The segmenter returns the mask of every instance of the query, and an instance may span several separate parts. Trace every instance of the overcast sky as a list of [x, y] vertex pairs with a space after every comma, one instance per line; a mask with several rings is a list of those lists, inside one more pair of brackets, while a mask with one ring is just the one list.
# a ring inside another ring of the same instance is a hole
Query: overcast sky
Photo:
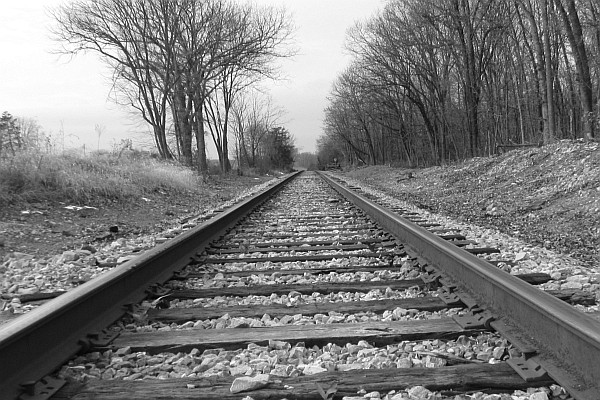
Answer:
[[[50, 39], [49, 28], [53, 22], [48, 15], [47, 8], [65, 2], [61, 0], [28, 0], [24, 1], [1, 1], [0, 14], [0, 112], [7, 111], [15, 116], [35, 118], [46, 132], [58, 137], [64, 131], [65, 147], [81, 147], [84, 143], [89, 150], [98, 147], [97, 125], [104, 127], [100, 139], [100, 147], [109, 149], [112, 143], [126, 137], [134, 137], [134, 148], [151, 141], [149, 130], [133, 123], [128, 110], [111, 102], [109, 98], [109, 72], [93, 53], [79, 55], [72, 59], [51, 53], [58, 45]], [[285, 125], [295, 138], [297, 147], [302, 151], [314, 151], [317, 138], [321, 130], [326, 97], [335, 78], [348, 65], [349, 59], [343, 48], [346, 30], [358, 20], [362, 20], [374, 14], [383, 5], [383, 0], [256, 0], [260, 4], [283, 5], [293, 16], [297, 29], [295, 37], [299, 54], [293, 58], [282, 62], [281, 70], [287, 81], [268, 85], [275, 104], [286, 110]], [[209, 151], [209, 156], [214, 157], [214, 151]]]

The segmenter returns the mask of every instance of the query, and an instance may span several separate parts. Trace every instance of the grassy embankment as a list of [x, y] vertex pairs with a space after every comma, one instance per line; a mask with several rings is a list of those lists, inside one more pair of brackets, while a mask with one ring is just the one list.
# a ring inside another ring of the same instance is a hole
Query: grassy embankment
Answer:
[[189, 169], [175, 164], [140, 156], [119, 156], [108, 153], [84, 156], [75, 154], [51, 154], [35, 152], [23, 152], [12, 157], [0, 160], [0, 206], [10, 204], [47, 200], [83, 202], [106, 199], [127, 201], [129, 199], [158, 192], [166, 192], [170, 194], [197, 192], [203, 186], [200, 178]]

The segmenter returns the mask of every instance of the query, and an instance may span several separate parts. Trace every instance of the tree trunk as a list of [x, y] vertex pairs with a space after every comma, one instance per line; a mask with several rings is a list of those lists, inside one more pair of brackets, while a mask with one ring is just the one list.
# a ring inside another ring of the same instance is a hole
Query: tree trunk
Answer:
[[164, 159], [172, 159], [172, 155], [168, 148], [168, 143], [167, 145], [163, 127], [154, 125], [153, 127], [153, 131], [155, 139], [155, 143], [157, 148], [159, 152], [160, 157]]
[[181, 89], [174, 94], [173, 99], [173, 106], [174, 110], [173, 114], [175, 121], [175, 126], [176, 138], [178, 142], [184, 165], [192, 166], [192, 127], [190, 121], [190, 111], [186, 101], [185, 95]]
[[[545, 68], [545, 58], [543, 44], [543, 40], [540, 36], [540, 31], [538, 28], [538, 23], [535, 18], [529, 4], [525, 3], [524, 0], [519, 0], [516, 4], [520, 5], [525, 14], [530, 25], [529, 30], [519, 17], [520, 28], [525, 32], [529, 31], [532, 37], [533, 55], [532, 60], [536, 78], [535, 80], [538, 100], [538, 115], [541, 116], [543, 134], [548, 131], [548, 120], [547, 87], [546, 82], [547, 78]], [[534, 135], [539, 132], [539, 128], [532, 125], [531, 130]], [[517, 7], [517, 13], [520, 18], [520, 14]], [[534, 121], [530, 116], [529, 120]]]
[[223, 128], [222, 145], [221, 147], [222, 151], [222, 156], [223, 160], [222, 171], [226, 173], [231, 172], [231, 163], [229, 158], [228, 147], [228, 129], [229, 113], [230, 107], [226, 106], [225, 111], [225, 120]]
[[580, 92], [580, 96], [583, 112], [582, 120], [583, 124], [583, 136], [586, 140], [595, 137], [593, 93], [588, 58], [583, 36], [581, 25], [574, 0], [566, 0], [567, 11], [560, 0], [553, 0], [557, 7], [562, 18], [569, 43], [573, 51], [578, 78]]
[[208, 166], [206, 154], [205, 132], [204, 125], [204, 119], [203, 108], [200, 104], [196, 109], [196, 118], [195, 122], [194, 127], [196, 137], [197, 153], [197, 167], [199, 172], [205, 177], [208, 173]]
[[456, 29], [459, 36], [461, 49], [464, 65], [463, 73], [464, 83], [464, 97], [469, 137], [469, 148], [471, 156], [478, 155], [479, 139], [478, 105], [479, 101], [479, 84], [477, 76], [477, 69], [474, 44], [473, 39], [474, 34], [471, 19], [471, 12], [469, 0], [455, 0], [454, 7], [456, 14]]
[[542, 0], [541, 4], [542, 8], [543, 39], [544, 51], [545, 74], [546, 76], [546, 93], [547, 111], [548, 125], [543, 136], [544, 144], [551, 143], [554, 139], [556, 134], [554, 100], [553, 93], [554, 95], [553, 86], [553, 74], [551, 62], [550, 34], [548, 16], [548, 7], [549, 5], [547, 0]]

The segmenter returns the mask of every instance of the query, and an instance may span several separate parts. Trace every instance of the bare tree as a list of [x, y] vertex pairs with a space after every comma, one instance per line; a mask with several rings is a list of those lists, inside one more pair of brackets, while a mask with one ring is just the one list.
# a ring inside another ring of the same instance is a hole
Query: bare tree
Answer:
[[[207, 173], [205, 133], [205, 103], [223, 81], [224, 71], [234, 67], [267, 75], [272, 70], [269, 64], [275, 57], [289, 55], [281, 47], [290, 38], [289, 17], [284, 11], [240, 5], [226, 0], [100, 0], [92, 3], [82, 0], [74, 0], [52, 11], [57, 24], [54, 30], [55, 37], [63, 46], [60, 52], [68, 54], [90, 51], [97, 52], [113, 71], [113, 88], [118, 102], [131, 105], [153, 128], [156, 145], [161, 155], [166, 158], [171, 157], [167, 136], [167, 125], [172, 118], [178, 151], [186, 164], [192, 165], [193, 152], [192, 145], [195, 137], [198, 170]], [[226, 135], [222, 135], [221, 146], [223, 154], [227, 153]]]
[[[436, 9], [421, 2], [395, 1], [389, 3], [380, 15], [365, 24], [358, 24], [349, 34], [349, 48], [359, 60], [359, 69], [369, 71], [370, 75], [360, 83], [379, 106], [376, 112], [382, 115], [372, 115], [372, 119], [381, 126], [376, 132], [384, 130], [399, 138], [398, 147], [408, 156], [406, 134], [403, 116], [406, 112], [404, 102], [408, 101], [417, 113], [427, 135], [428, 145], [435, 162], [442, 162], [447, 156], [449, 146], [448, 109], [451, 69], [454, 63], [449, 43], [449, 28], [444, 31], [444, 25], [437, 22]], [[395, 121], [388, 121], [391, 116]]]
[[271, 98], [255, 90], [247, 90], [234, 101], [232, 108], [233, 120], [231, 126], [236, 139], [236, 151], [238, 162], [238, 167], [245, 166], [252, 168], [257, 167], [257, 162], [260, 155], [260, 150], [265, 141], [270, 130], [281, 124], [283, 113], [281, 109], [273, 105]]
[[143, 119], [152, 126], [157, 148], [162, 157], [168, 158], [172, 156], [166, 140], [167, 108], [167, 98], [172, 82], [171, 75], [172, 52], [176, 29], [179, 24], [181, 9], [177, 1], [169, 0], [146, 1], [142, 0], [102, 0], [91, 2], [76, 0], [52, 10], [57, 25], [53, 31], [55, 39], [62, 43], [61, 53], [72, 54], [91, 51], [98, 53], [113, 71], [113, 85], [118, 102], [128, 104], [139, 111]]
[[[575, 2], [575, 0], [553, 0], [560, 14], [568, 41], [570, 45], [575, 62], [580, 90], [580, 95], [583, 112], [583, 135], [586, 139], [590, 139], [595, 136], [593, 95], [593, 91], [588, 58], [588, 53], [584, 39], [582, 27]], [[566, 2], [566, 7], [562, 4]]]
[[205, 104], [206, 113], [209, 117], [209, 129], [218, 153], [221, 171], [228, 172], [231, 168], [228, 151], [228, 134], [231, 109], [235, 98], [246, 88], [255, 84], [262, 79], [277, 79], [277, 71], [272, 64], [275, 58], [289, 57], [295, 53], [289, 43], [292, 30], [289, 17], [284, 9], [264, 8], [260, 9], [250, 5], [238, 8], [235, 18], [230, 19], [229, 23], [234, 25], [234, 35], [227, 47], [237, 48], [239, 53], [233, 57], [230, 63], [222, 68], [222, 72], [216, 84], [216, 89]]
[[101, 136], [104, 132], [106, 128], [106, 126], [101, 124], [95, 124], [95, 128], [94, 128], [97, 135], [98, 140], [97, 143], [97, 149], [99, 152], [100, 148], [100, 140]]
[[46, 137], [42, 129], [37, 120], [32, 118], [22, 117], [17, 117], [16, 120], [17, 129], [18, 129], [22, 137], [24, 147], [36, 149], [41, 149], [43, 144], [45, 143]]
[[0, 117], [0, 157], [4, 156], [9, 152], [14, 156], [17, 152], [25, 147], [25, 143], [18, 119], [5, 110]]
[[553, 141], [556, 135], [555, 113], [554, 100], [554, 93], [553, 86], [554, 76], [552, 67], [550, 37], [549, 13], [548, 9], [550, 5], [548, 0], [541, 0], [540, 6], [542, 10], [543, 45], [545, 57], [544, 63], [546, 76], [546, 86], [548, 127], [544, 132], [544, 143], [549, 143]]

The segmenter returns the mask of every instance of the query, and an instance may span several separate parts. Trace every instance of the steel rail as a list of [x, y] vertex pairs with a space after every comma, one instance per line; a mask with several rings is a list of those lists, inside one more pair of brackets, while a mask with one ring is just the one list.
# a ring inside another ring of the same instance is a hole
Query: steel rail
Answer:
[[284, 176], [280, 182], [247, 199], [171, 240], [148, 251], [139, 256], [56, 298], [28, 313], [0, 326], [0, 394], [3, 399], [15, 399], [22, 393], [22, 383], [40, 380], [83, 348], [85, 344], [80, 341], [88, 335], [105, 328], [122, 316], [126, 311], [126, 306], [141, 301], [145, 296], [145, 291], [149, 286], [166, 281], [176, 271], [187, 265], [192, 257], [239, 220], [278, 191], [299, 173]]
[[554, 380], [569, 390], [574, 397], [580, 400], [600, 400], [600, 323], [564, 302], [501, 270], [481, 259], [449, 243], [406, 219], [339, 184], [325, 174], [320, 174], [335, 190], [362, 209], [384, 228], [394, 235], [416, 254], [458, 281], [459, 286], [477, 300], [479, 305], [499, 316], [520, 336], [534, 341], [538, 351], [536, 359]]

